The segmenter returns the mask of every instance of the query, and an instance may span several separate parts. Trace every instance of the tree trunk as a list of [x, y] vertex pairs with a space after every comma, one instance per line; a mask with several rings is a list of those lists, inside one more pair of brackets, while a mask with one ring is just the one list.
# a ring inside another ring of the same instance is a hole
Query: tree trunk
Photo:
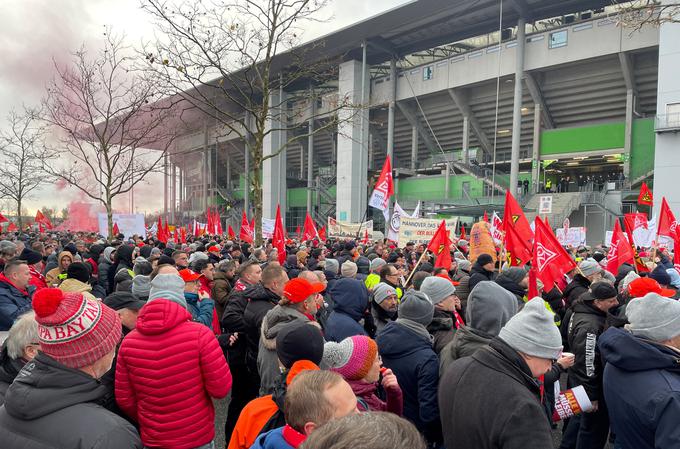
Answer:
[[108, 234], [108, 238], [107, 238], [109, 242], [113, 240], [113, 235], [112, 203], [112, 199], [109, 197], [107, 197], [106, 202], [107, 224]]
[[21, 214], [22, 204], [22, 199], [20, 198], [17, 202], [17, 225], [20, 231], [23, 231], [23, 222]]
[[[262, 186], [260, 176], [262, 163], [259, 156], [254, 164], [252, 172], [251, 183], [253, 190], [252, 197], [252, 201], [254, 212], [255, 224], [255, 228], [261, 228], [262, 218]], [[262, 232], [257, 233], [254, 228], [254, 241], [255, 245], [260, 246], [262, 243]]]

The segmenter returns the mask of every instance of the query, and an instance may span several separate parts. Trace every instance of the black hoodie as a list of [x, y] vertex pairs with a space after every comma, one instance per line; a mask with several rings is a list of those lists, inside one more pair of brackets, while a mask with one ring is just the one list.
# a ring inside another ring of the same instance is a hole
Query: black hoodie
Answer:
[[49, 448], [70, 449], [94, 449], [142, 448], [142, 444], [136, 430], [128, 422], [103, 408], [99, 403], [107, 393], [107, 388], [97, 380], [78, 370], [68, 368], [40, 352], [35, 359], [27, 363], [7, 391], [5, 406], [0, 409], [0, 432], [3, 449], [45, 449]]

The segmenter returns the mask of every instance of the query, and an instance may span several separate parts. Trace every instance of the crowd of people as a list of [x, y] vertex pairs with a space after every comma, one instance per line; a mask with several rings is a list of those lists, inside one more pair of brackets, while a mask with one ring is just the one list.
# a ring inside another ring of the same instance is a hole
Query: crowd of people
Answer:
[[[547, 292], [537, 284], [538, 294], [530, 297], [528, 267], [511, 267], [497, 254], [472, 254], [465, 239], [451, 248], [452, 266], [439, 268], [423, 244], [408, 243], [403, 249], [388, 241], [365, 243], [349, 239], [289, 241], [283, 256], [268, 241], [258, 247], [219, 236], [189, 237], [187, 244], [120, 235], [111, 242], [93, 234], [57, 232], [44, 234], [3, 234], [0, 246], [0, 329], [7, 333], [0, 356], [0, 444], [3, 449], [74, 448], [124, 448], [207, 449], [216, 447], [214, 399], [230, 397], [224, 429], [227, 449], [442, 448], [553, 448], [553, 434], [562, 431], [561, 449], [602, 449], [609, 443], [620, 449], [680, 448], [680, 302], [680, 276], [666, 250], [647, 253], [644, 269], [623, 263], [617, 273], [606, 272], [607, 247], [567, 248], [578, 265]], [[555, 402], [561, 390], [583, 387], [590, 405], [559, 423]]]

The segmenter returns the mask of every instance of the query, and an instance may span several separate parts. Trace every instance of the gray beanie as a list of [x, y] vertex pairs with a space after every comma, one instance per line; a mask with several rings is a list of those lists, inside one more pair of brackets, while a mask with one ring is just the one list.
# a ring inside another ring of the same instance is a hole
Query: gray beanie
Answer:
[[156, 255], [160, 256], [161, 254], [161, 250], [159, 248], [155, 247], [151, 249], [151, 251], [150, 256], [154, 256]]
[[629, 284], [640, 277], [634, 270], [631, 270], [623, 279], [620, 283], [619, 290], [620, 292], [627, 291], [628, 289]]
[[389, 296], [394, 295], [398, 295], [395, 289], [386, 283], [380, 282], [374, 287], [373, 292], [373, 301], [377, 304], [381, 303]]
[[518, 284], [527, 276], [527, 272], [524, 268], [518, 267], [511, 267], [506, 269], [501, 272], [501, 276], [505, 277], [513, 281]]
[[536, 297], [526, 303], [523, 309], [513, 317], [509, 321], [500, 331], [498, 336], [512, 348], [527, 355], [544, 359], [557, 359], [562, 351], [562, 340], [560, 332], [555, 324], [553, 315], [546, 309], [544, 299]]
[[676, 300], [660, 296], [659, 294], [653, 293], [649, 293], [641, 298], [636, 298], [630, 301], [626, 308], [626, 314], [630, 323], [625, 326], [632, 334], [638, 337], [645, 338], [656, 342], [660, 342], [672, 339], [680, 334], [680, 303]]
[[437, 276], [429, 276], [421, 283], [420, 291], [426, 294], [434, 305], [438, 304], [448, 297], [455, 293], [455, 288], [451, 281]]
[[353, 262], [348, 260], [343, 263], [341, 267], [341, 275], [344, 277], [354, 277], [357, 273], [358, 269], [357, 264]]
[[134, 296], [141, 299], [145, 299], [149, 297], [150, 293], [151, 285], [149, 276], [141, 275], [136, 275], [132, 281], [132, 286], [131, 291]]
[[186, 309], [188, 306], [184, 294], [185, 281], [178, 275], [176, 274], [159, 274], [152, 280], [148, 302], [150, 302], [156, 299], [167, 299], [180, 305]]
[[399, 318], [413, 321], [422, 325], [425, 326], [429, 325], [432, 321], [434, 313], [434, 306], [427, 296], [422, 292], [409, 289], [402, 299], [399, 308]]
[[463, 260], [458, 260], [458, 269], [464, 271], [468, 273], [470, 272], [472, 266], [471, 262], [466, 259], [461, 259]]
[[195, 261], [202, 260], [207, 260], [209, 259], [208, 255], [203, 252], [198, 251], [191, 254], [189, 258], [189, 264], [193, 264]]
[[387, 263], [384, 259], [380, 258], [376, 258], [371, 261], [370, 268], [371, 271], [375, 271], [382, 267], [386, 265]]
[[593, 260], [583, 260], [578, 266], [585, 277], [590, 276], [603, 271], [602, 267], [598, 263]]
[[335, 274], [337, 275], [339, 271], [339, 264], [337, 260], [335, 259], [326, 259], [325, 262], [325, 270], [330, 271]]
[[466, 319], [467, 325], [471, 328], [485, 333], [491, 336], [497, 336], [502, 328], [518, 311], [518, 302], [515, 296], [507, 290], [495, 282], [491, 281], [481, 281], [473, 288], [468, 297], [466, 311]]

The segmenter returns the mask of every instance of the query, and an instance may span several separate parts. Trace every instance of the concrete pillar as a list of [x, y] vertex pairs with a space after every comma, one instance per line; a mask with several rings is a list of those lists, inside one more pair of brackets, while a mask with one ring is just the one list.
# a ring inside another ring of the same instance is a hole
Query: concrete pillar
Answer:
[[512, 142], [511, 151], [511, 165], [509, 186], [511, 192], [516, 192], [518, 178], [521, 135], [522, 114], [521, 111], [522, 105], [525, 41], [525, 19], [519, 18], [517, 26], [517, 36], [515, 78], [513, 109]]
[[314, 184], [313, 174], [314, 160], [314, 133], [315, 127], [316, 105], [316, 100], [312, 95], [311, 102], [311, 113], [308, 125], [308, 133], [307, 158], [307, 211], [311, 213], [313, 209], [312, 204]]
[[204, 211], [207, 210], [208, 204], [208, 184], [209, 180], [208, 155], [208, 132], [207, 121], [204, 125], [204, 141], [203, 150], [201, 155], [203, 172], [202, 173], [202, 208]]
[[410, 163], [411, 169], [417, 169], [418, 149], [419, 141], [418, 143], [419, 136], [417, 127], [413, 125], [412, 129], [411, 148], [411, 165]]
[[164, 215], [167, 220], [168, 213], [168, 156], [167, 151], [164, 155], [163, 170], [163, 175], [164, 175], [163, 179], [164, 193], [163, 197], [164, 205]]
[[[662, 23], [659, 30], [659, 52], [658, 77], [657, 111], [661, 124], [677, 121], [677, 115], [668, 120], [669, 109], [668, 105], [680, 103], [680, 59], [680, 22], [680, 14], [675, 13], [673, 22]], [[677, 218], [680, 213], [680, 190], [677, 186], [677, 180], [680, 169], [680, 154], [677, 150], [680, 146], [680, 134], [672, 132], [656, 133], [654, 175], [654, 209], [655, 213], [659, 211], [662, 198], [665, 197]], [[673, 0], [663, 0], [661, 5], [671, 5], [677, 2]], [[674, 13], [673, 8], [669, 8], [669, 12]]]
[[305, 164], [306, 150], [305, 146], [301, 144], [300, 147], [300, 168], [299, 179], [305, 179], [305, 172], [306, 174], [305, 168]]
[[632, 146], [633, 122], [633, 115], [635, 103], [635, 93], [632, 89], [628, 89], [626, 95], [626, 108], [625, 123], [624, 146], [623, 173], [626, 180], [630, 183], [630, 161]]
[[286, 198], [286, 151], [285, 146], [288, 139], [286, 117], [286, 93], [279, 89], [270, 94], [269, 102], [270, 114], [265, 125], [267, 130], [274, 130], [265, 136], [263, 144], [263, 156], [279, 153], [263, 162], [262, 179], [262, 214], [264, 218], [275, 219], [277, 207], [280, 204], [282, 218], [285, 224]]
[[[338, 114], [339, 118], [337, 141], [337, 172], [336, 219], [343, 221], [359, 222], [363, 218], [367, 205], [367, 188], [368, 142], [369, 138], [368, 125], [368, 110], [363, 108], [362, 99], [367, 100], [369, 86], [366, 78], [368, 74], [368, 67], [364, 67], [363, 74], [361, 61], [352, 60], [340, 64], [338, 90], [340, 101], [346, 99], [350, 105], [357, 105], [362, 109], [358, 112], [353, 108], [341, 109]], [[362, 95], [362, 85], [364, 91]]]
[[176, 196], [177, 186], [177, 165], [173, 163], [171, 166], [171, 200], [172, 206], [170, 212], [170, 221], [174, 224], [176, 219], [175, 214], [177, 207], [177, 200]]
[[[395, 110], [397, 94], [397, 72], [396, 61], [393, 57], [390, 61], [390, 75], [391, 87], [390, 98], [388, 108], [388, 119], [387, 142], [387, 156], [390, 158], [393, 169], [395, 167], [394, 154], [394, 138], [395, 116]], [[391, 197], [388, 201], [388, 212], [387, 216], [392, 217], [390, 212], [393, 208], [393, 200]], [[385, 235], [387, 235], [389, 228], [389, 222], [385, 222]]]
[[445, 167], [446, 165], [445, 182], [445, 199], [449, 199], [450, 193], [449, 194], [450, 188], [450, 171], [451, 173], [450, 167], [450, 163], [446, 161]]
[[470, 165], [469, 154], [470, 127], [469, 116], [463, 116], [463, 131], [462, 140], [463, 160], [465, 165]]
[[184, 157], [182, 157], [182, 164], [179, 170], [179, 205], [178, 209], [180, 218], [180, 222], [183, 218], [184, 206], [186, 198], [185, 191], [184, 192], [185, 184], [185, 178]]
[[225, 162], [226, 180], [227, 190], [230, 194], [231, 192], [232, 187], [231, 170], [231, 160], [229, 146], [225, 146]]
[[540, 182], [540, 166], [541, 162], [540, 157], [540, 143], [541, 121], [541, 105], [537, 102], [534, 106], [534, 121], [533, 125], [532, 154], [532, 193], [538, 193]]

